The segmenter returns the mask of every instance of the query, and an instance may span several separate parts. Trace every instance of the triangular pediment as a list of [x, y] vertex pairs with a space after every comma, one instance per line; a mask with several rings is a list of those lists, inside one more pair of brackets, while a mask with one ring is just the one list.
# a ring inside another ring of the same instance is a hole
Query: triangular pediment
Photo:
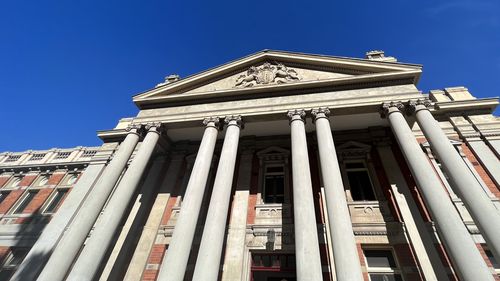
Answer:
[[373, 82], [390, 79], [396, 80], [406, 79], [406, 83], [417, 83], [422, 68], [418, 65], [360, 59], [314, 55], [274, 51], [263, 51], [203, 72], [169, 83], [164, 83], [151, 90], [135, 96], [133, 101], [141, 108], [162, 104], [183, 102], [222, 97], [295, 90], [297, 89], [314, 88], [351, 83], [358, 83]]

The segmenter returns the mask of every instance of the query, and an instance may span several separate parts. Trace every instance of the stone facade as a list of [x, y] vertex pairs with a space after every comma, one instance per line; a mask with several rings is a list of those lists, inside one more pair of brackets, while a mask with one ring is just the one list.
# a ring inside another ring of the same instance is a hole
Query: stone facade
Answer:
[[416, 87], [422, 71], [420, 65], [401, 63], [379, 51], [371, 51], [362, 59], [292, 53], [266, 50], [183, 79], [173, 74], [153, 89], [132, 97], [140, 110], [136, 117], [122, 118], [114, 129], [97, 132], [103, 146], [0, 154], [0, 280], [131, 280], [219, 280], [228, 281], [339, 280], [499, 280], [500, 240], [500, 119], [492, 114], [499, 102], [497, 98], [476, 98], [463, 86], [423, 93]]

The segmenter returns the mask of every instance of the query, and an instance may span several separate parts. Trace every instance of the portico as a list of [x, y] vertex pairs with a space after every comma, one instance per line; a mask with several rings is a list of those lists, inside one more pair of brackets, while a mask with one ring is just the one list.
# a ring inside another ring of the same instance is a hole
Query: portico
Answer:
[[[98, 133], [104, 141], [120, 143], [113, 158], [107, 165], [92, 194], [86, 199], [57, 244], [37, 280], [91, 280], [98, 278], [118, 235], [129, 236], [122, 224], [134, 202], [146, 174], [152, 169], [154, 157], [164, 157], [166, 163], [159, 178], [169, 187], [165, 198], [159, 201], [160, 190], [147, 190], [157, 198], [152, 206], [146, 229], [137, 228], [137, 246], [132, 252], [124, 280], [143, 280], [144, 274], [135, 265], [157, 272], [157, 280], [250, 280], [256, 276], [252, 268], [270, 272], [266, 278], [295, 278], [302, 281], [317, 280], [360, 281], [364, 275], [389, 274], [395, 278], [414, 273], [395, 262], [386, 268], [389, 272], [371, 271], [370, 256], [386, 254], [388, 246], [407, 247], [415, 256], [415, 271], [425, 280], [441, 280], [447, 270], [442, 262], [436, 261], [441, 241], [460, 280], [495, 280], [476, 245], [482, 237], [498, 258], [500, 230], [500, 215], [493, 200], [484, 193], [465, 163], [461, 162], [436, 120], [444, 116], [439, 102], [427, 99], [416, 87], [421, 71], [420, 66], [381, 60], [330, 57], [269, 51], [264, 51], [182, 80], [173, 79], [133, 98], [140, 110], [136, 117], [121, 120], [115, 129]], [[464, 224], [442, 182], [419, 144], [413, 129], [415, 123], [419, 125], [432, 148], [442, 160], [453, 188], [462, 199], [482, 234], [473, 236]], [[395, 163], [400, 150], [422, 200], [410, 192], [411, 181], [404, 179], [403, 172], [386, 169]], [[491, 110], [493, 103], [476, 100], [463, 106], [464, 110]], [[155, 245], [164, 245], [161, 257], [154, 265], [150, 262]], [[191, 154], [195, 159], [192, 166], [186, 165], [184, 156]], [[424, 222], [427, 209], [432, 220]]]

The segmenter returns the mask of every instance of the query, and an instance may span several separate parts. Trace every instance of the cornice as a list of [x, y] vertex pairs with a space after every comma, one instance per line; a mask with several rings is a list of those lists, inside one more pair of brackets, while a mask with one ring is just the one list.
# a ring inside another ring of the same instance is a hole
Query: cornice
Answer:
[[472, 113], [476, 112], [481, 113], [492, 113], [499, 104], [499, 97], [494, 97], [492, 98], [481, 98], [468, 100], [458, 101], [436, 102], [434, 104], [434, 113], [436, 114], [459, 115], [463, 115], [467, 113]]

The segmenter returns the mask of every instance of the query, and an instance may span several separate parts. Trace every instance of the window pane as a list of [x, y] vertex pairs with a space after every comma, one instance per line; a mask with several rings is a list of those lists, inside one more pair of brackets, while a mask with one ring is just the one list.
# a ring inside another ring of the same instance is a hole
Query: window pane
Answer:
[[368, 266], [369, 267], [386, 267], [395, 268], [396, 264], [393, 256], [391, 251], [389, 250], [364, 250], [365, 256], [367, 260]]
[[284, 179], [283, 175], [269, 175], [265, 177], [264, 195], [264, 199], [266, 203], [283, 203], [284, 201]]
[[1, 192], [0, 195], [0, 205], [4, 200], [10, 193], [11, 192], [9, 192]]
[[495, 258], [490, 250], [485, 250], [485, 252], [487, 256], [492, 264], [493, 267], [496, 268], [500, 268], [500, 266], [498, 262]]
[[67, 192], [67, 190], [58, 190], [56, 194], [52, 200], [49, 205], [45, 210], [45, 212], [50, 213], [54, 212], [54, 211], [59, 205], [59, 204], [64, 196]]
[[9, 280], [12, 275], [13, 274], [15, 270], [13, 269], [9, 269], [5, 268], [0, 271], [0, 281], [5, 281]]
[[401, 277], [399, 274], [385, 273], [375, 273], [377, 274], [372, 273], [371, 275], [370, 273], [370, 280], [373, 281], [402, 281]]
[[348, 171], [347, 173], [350, 189], [351, 187], [351, 193], [353, 200], [376, 200], [371, 183], [369, 176], [367, 171]]
[[14, 214], [19, 214], [23, 213], [23, 212], [35, 196], [38, 192], [39, 191], [29, 191], [26, 196], [24, 196], [20, 205], [15, 209]]

